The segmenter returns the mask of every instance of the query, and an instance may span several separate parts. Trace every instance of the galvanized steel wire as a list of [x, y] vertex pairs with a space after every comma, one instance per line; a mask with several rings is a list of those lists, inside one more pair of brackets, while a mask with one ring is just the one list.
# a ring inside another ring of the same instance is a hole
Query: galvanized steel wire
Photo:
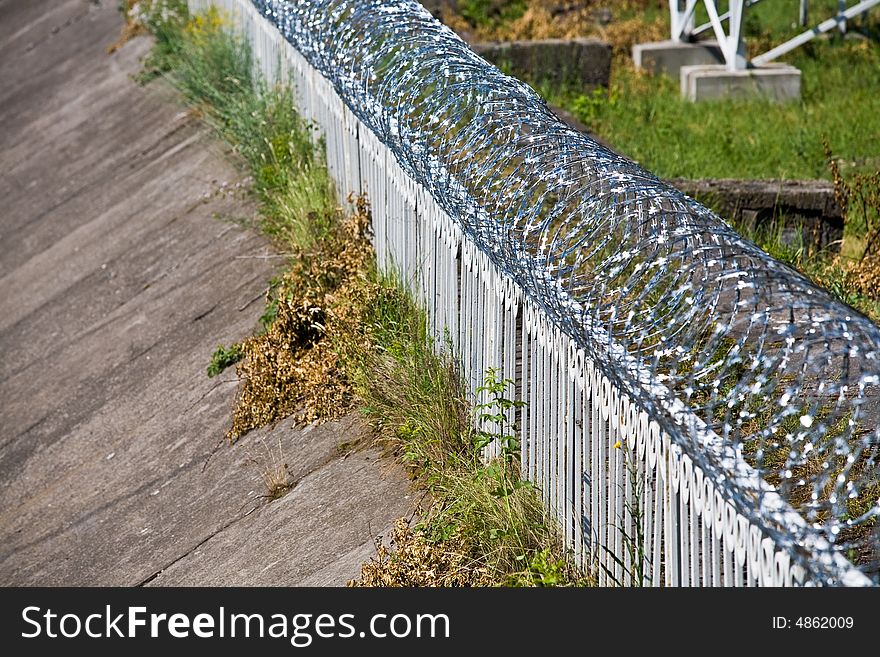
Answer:
[[[574, 362], [591, 362], [633, 405], [649, 416], [688, 459], [719, 487], [749, 523], [787, 549], [816, 583], [838, 584], [846, 580], [841, 554], [876, 582], [880, 557], [878, 544], [880, 416], [880, 331], [872, 322], [740, 236], [720, 217], [632, 162], [560, 122], [531, 87], [503, 73], [471, 51], [459, 37], [411, 0], [253, 0], [254, 7], [331, 83], [350, 111], [391, 151], [401, 167], [544, 320], [566, 337]], [[777, 502], [777, 493], [804, 518], [796, 522]]]

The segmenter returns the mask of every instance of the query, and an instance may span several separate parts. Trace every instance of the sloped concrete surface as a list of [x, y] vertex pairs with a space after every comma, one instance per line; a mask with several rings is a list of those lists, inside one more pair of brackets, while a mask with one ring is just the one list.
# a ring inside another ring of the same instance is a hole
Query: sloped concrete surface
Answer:
[[[410, 509], [405, 474], [370, 448], [343, 455], [338, 447], [364, 434], [356, 416], [319, 427], [297, 428], [289, 421], [254, 433], [231, 448], [221, 441], [229, 422], [236, 382], [230, 370], [211, 380], [204, 373], [214, 347], [248, 336], [257, 323], [265, 284], [281, 264], [262, 237], [244, 227], [256, 212], [239, 187], [246, 184], [232, 157], [161, 80], [141, 88], [130, 79], [150, 46], [147, 38], [136, 39], [111, 56], [104, 49], [117, 38], [122, 22], [114, 0], [0, 0], [0, 389], [0, 585], [338, 585], [353, 577], [372, 550], [373, 538]], [[296, 486], [280, 500], [268, 501], [260, 474], [278, 460], [287, 464]]]

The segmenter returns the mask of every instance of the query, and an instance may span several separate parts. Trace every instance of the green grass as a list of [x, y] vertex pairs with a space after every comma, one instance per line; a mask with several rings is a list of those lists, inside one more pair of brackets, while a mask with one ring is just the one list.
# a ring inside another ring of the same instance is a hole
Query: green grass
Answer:
[[[823, 155], [822, 140], [827, 136], [845, 173], [880, 170], [880, 46], [880, 11], [876, 10], [850, 22], [850, 32], [861, 31], [869, 37], [840, 39], [835, 30], [797, 49], [778, 60], [798, 67], [802, 73], [802, 100], [785, 104], [759, 100], [727, 100], [693, 103], [681, 99], [678, 80], [663, 75], [653, 76], [635, 71], [630, 62], [629, 44], [643, 26], [670, 23], [667, 2], [654, 0], [629, 0], [618, 2], [595, 0], [584, 4], [589, 8], [610, 7], [614, 19], [610, 27], [629, 25], [623, 32], [607, 31], [588, 21], [577, 25], [583, 34], [610, 39], [616, 52], [610, 89], [586, 95], [579, 89], [552, 88], [538, 80], [529, 80], [550, 103], [567, 109], [616, 150], [663, 178], [813, 179], [830, 177]], [[797, 24], [798, 3], [766, 0], [747, 10], [744, 33], [751, 56], [760, 54], [805, 30]], [[543, 0], [500, 2], [470, 0], [459, 7], [461, 15], [470, 26], [514, 26], [522, 4], [541, 7]], [[837, 0], [813, 0], [810, 4], [810, 27], [836, 14]], [[703, 4], [698, 2], [697, 25], [708, 21]], [[553, 19], [564, 32], [564, 15]], [[494, 10], [490, 21], [485, 12], [490, 5]], [[721, 12], [727, 9], [726, 1], [717, 3]], [[700, 38], [715, 38], [711, 29]]]
[[[408, 545], [428, 545], [442, 553], [455, 552], [455, 572], [434, 573], [444, 581], [482, 585], [500, 584], [517, 586], [586, 585], [593, 582], [573, 566], [562, 544], [558, 526], [548, 516], [535, 486], [519, 478], [518, 447], [512, 426], [502, 421], [496, 433], [474, 431], [474, 414], [497, 419], [517, 403], [503, 397], [508, 381], [500, 381], [494, 371], [488, 371], [484, 383], [491, 401], [475, 409], [456, 365], [448, 350], [437, 352], [427, 329], [427, 318], [397, 277], [373, 273], [373, 283], [368, 286], [361, 321], [342, 338], [341, 349], [365, 411], [380, 440], [406, 464], [424, 487], [432, 503], [414, 530], [397, 537]], [[387, 563], [365, 565], [364, 578], [374, 583], [412, 585], [424, 578], [423, 567], [411, 556], [422, 551], [404, 548]], [[499, 442], [501, 456], [488, 464], [482, 460], [479, 449], [493, 441]], [[432, 563], [432, 569], [450, 570], [450, 563]]]
[[822, 139], [827, 136], [846, 170], [880, 169], [877, 140], [880, 136], [880, 47], [862, 42], [826, 43], [811, 46], [790, 59], [802, 72], [802, 101], [782, 104], [759, 100], [729, 100], [692, 103], [681, 98], [678, 81], [664, 75], [653, 76], [638, 72], [617, 59], [610, 88], [588, 95], [549, 91], [549, 101], [572, 111], [587, 126], [616, 149], [662, 178], [814, 179], [830, 177], [823, 153]]
[[334, 188], [325, 164], [323, 145], [313, 135], [314, 127], [296, 111], [292, 87], [286, 84], [269, 86], [263, 80], [254, 79], [252, 54], [246, 42], [225, 32], [225, 18], [217, 9], [190, 18], [184, 2], [179, 2], [175, 20], [150, 20], [150, 28], [156, 36], [156, 45], [146, 64], [143, 80], [165, 74], [192, 105], [202, 110], [208, 121], [238, 152], [253, 177], [253, 187], [261, 203], [262, 229], [285, 245], [294, 248], [308, 248], [328, 230], [336, 205]]
[[473, 25], [484, 27], [516, 19], [522, 16], [527, 6], [526, 0], [460, 0], [457, 4], [458, 10], [464, 19]]
[[[822, 140], [827, 136], [845, 172], [880, 170], [880, 152], [876, 149], [880, 133], [880, 15], [876, 11], [851, 24], [874, 38], [846, 39], [820, 37], [780, 59], [802, 70], [802, 100], [785, 104], [761, 100], [725, 100], [694, 103], [681, 99], [678, 79], [635, 71], [627, 53], [618, 49], [609, 89], [585, 95], [579, 89], [554, 88], [535, 80], [529, 80], [550, 103], [568, 109], [611, 146], [662, 178], [688, 178], [799, 179], [830, 178], [823, 153]], [[758, 54], [802, 31], [797, 22], [797, 4], [767, 0], [748, 10], [745, 32], [752, 56]], [[646, 0], [613, 8], [616, 22], [635, 18], [651, 25], [660, 16], [668, 25], [668, 9]], [[811, 2], [811, 22], [833, 15], [834, 0]], [[702, 36], [714, 38], [711, 31]], [[696, 21], [707, 20], [705, 14]]]

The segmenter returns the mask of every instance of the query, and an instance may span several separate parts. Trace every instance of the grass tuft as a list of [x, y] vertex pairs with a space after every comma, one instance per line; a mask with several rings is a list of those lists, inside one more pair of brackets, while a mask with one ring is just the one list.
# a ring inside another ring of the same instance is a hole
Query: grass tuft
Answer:
[[262, 497], [270, 501], [276, 500], [288, 493], [294, 486], [288, 465], [285, 460], [280, 438], [278, 439], [277, 452], [266, 445], [265, 440], [261, 441], [264, 453], [260, 459], [250, 459], [249, 463], [256, 469], [265, 491]]
[[[438, 585], [463, 584], [476, 586], [488, 583], [522, 586], [547, 585], [583, 585], [593, 582], [575, 568], [562, 543], [558, 526], [549, 517], [535, 487], [519, 477], [518, 450], [512, 432], [489, 433], [473, 430], [475, 413], [496, 417], [513, 403], [497, 394], [487, 406], [475, 408], [450, 351], [437, 349], [428, 333], [425, 314], [409, 295], [398, 277], [377, 275], [374, 280], [366, 280], [358, 295], [362, 300], [361, 315], [334, 339], [379, 441], [408, 466], [430, 500], [418, 524], [398, 523], [393, 536], [396, 553], [380, 548], [376, 558], [363, 567], [360, 584], [413, 586], [425, 581], [436, 581]], [[481, 446], [498, 439], [503, 456], [486, 464], [481, 457]], [[504, 390], [507, 382], [498, 382], [493, 371], [487, 373], [487, 389]], [[424, 551], [432, 547], [437, 553], [425, 560]]]

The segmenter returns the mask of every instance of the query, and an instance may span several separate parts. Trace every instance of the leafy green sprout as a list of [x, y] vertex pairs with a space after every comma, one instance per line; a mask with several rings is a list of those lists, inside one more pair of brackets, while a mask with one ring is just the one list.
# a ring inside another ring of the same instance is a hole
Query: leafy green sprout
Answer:
[[520, 448], [519, 441], [515, 435], [516, 427], [515, 423], [511, 418], [513, 409], [524, 407], [526, 403], [520, 400], [513, 400], [506, 397], [507, 390], [514, 385], [514, 380], [507, 378], [499, 378], [499, 369], [491, 367], [486, 370], [483, 385], [477, 389], [477, 394], [488, 393], [489, 401], [475, 405], [481, 426], [493, 426], [497, 429], [491, 432], [484, 429], [477, 432], [474, 442], [475, 449], [479, 451], [497, 441], [502, 459], [508, 466], [520, 458]]
[[[628, 567], [623, 558], [604, 546], [603, 548], [608, 556], [621, 570], [624, 579], [618, 578], [612, 569], [600, 563], [601, 568], [613, 583], [618, 586], [625, 586], [639, 587], [643, 586], [647, 575], [646, 569], [645, 540], [643, 524], [644, 513], [643, 508], [644, 479], [640, 475], [638, 466], [624, 440], [619, 439], [613, 445], [613, 449], [622, 451], [629, 479], [633, 482], [631, 499], [624, 504], [624, 517], [620, 517], [612, 527], [620, 532], [624, 551], [630, 564]], [[627, 530], [625, 520], [628, 514], [630, 522], [633, 529], [632, 534]]]
[[241, 360], [244, 355], [241, 344], [231, 344], [228, 348], [220, 344], [212, 355], [211, 361], [207, 369], [208, 376], [212, 378], [220, 374], [222, 371]]

